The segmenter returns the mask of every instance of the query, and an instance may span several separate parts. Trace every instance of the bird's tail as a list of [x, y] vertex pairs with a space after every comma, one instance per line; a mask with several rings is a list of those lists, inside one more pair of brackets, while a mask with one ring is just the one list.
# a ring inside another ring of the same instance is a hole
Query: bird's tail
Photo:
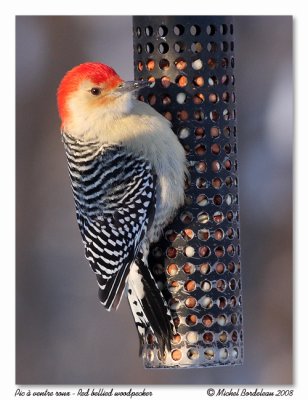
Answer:
[[128, 298], [138, 332], [140, 343], [140, 350], [139, 355], [141, 355], [145, 342], [147, 333], [153, 333], [157, 340], [160, 352], [164, 355], [166, 348], [169, 352], [171, 349], [171, 340], [175, 330], [170, 310], [148, 267], [142, 259], [138, 258], [131, 268], [128, 278]]

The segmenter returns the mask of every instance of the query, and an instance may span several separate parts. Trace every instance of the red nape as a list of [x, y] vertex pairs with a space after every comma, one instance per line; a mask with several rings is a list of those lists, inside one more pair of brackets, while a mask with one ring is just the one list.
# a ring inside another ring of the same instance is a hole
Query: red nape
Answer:
[[67, 118], [68, 114], [67, 102], [68, 96], [78, 89], [81, 82], [85, 80], [88, 80], [97, 85], [104, 84], [106, 89], [110, 89], [118, 85], [122, 80], [112, 67], [99, 62], [88, 62], [79, 65], [67, 72], [63, 78], [58, 88], [57, 95], [59, 114], [63, 125], [63, 121]]

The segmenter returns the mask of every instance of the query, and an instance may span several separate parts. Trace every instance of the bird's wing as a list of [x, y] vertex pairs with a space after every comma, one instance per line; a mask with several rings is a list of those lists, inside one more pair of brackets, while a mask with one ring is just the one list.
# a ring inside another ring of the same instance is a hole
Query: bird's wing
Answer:
[[68, 156], [73, 190], [75, 197], [78, 224], [83, 238], [86, 256], [92, 268], [96, 274], [99, 286], [99, 298], [103, 305], [109, 310], [112, 306], [116, 308], [121, 300], [127, 276], [147, 230], [152, 223], [155, 212], [155, 178], [150, 163], [141, 157], [136, 156], [130, 153], [124, 148], [120, 146], [112, 146], [103, 148], [99, 154], [96, 149], [96, 155], [91, 162], [89, 157], [86, 163], [83, 156], [83, 170], [76, 175], [77, 161], [73, 162], [73, 157]]

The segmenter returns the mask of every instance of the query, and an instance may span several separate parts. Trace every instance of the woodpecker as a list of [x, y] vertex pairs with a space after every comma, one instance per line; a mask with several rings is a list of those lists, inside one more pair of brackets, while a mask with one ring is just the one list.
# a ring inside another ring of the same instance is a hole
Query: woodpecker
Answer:
[[141, 81], [124, 81], [110, 66], [97, 62], [88, 62], [77, 66], [67, 72], [60, 83], [57, 93], [58, 108], [61, 121], [61, 132], [67, 158], [78, 223], [85, 249], [85, 255], [98, 281], [100, 301], [107, 310], [118, 307], [126, 287], [126, 292], [140, 339], [140, 355], [145, 344], [146, 335], [150, 333], [155, 335], [161, 355], [172, 347], [170, 342], [175, 331], [170, 310], [148, 267], [149, 246], [160, 238], [164, 227], [173, 219], [178, 209], [184, 202], [184, 183], [187, 172], [185, 154], [184, 150], [171, 128], [171, 123], [148, 105], [136, 99], [134, 93], [149, 83]]

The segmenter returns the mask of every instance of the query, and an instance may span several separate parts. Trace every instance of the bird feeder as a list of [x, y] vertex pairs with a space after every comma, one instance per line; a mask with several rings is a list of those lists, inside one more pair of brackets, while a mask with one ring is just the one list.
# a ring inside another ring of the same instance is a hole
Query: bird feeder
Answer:
[[[173, 130], [185, 149], [191, 175], [186, 184], [186, 202], [170, 225], [166, 228], [160, 241], [151, 246], [149, 260], [150, 268], [171, 309], [177, 333], [173, 338], [171, 351], [160, 355], [155, 337], [149, 332], [143, 351], [144, 367], [149, 368], [211, 367], [243, 364], [243, 349], [239, 213], [236, 108], [234, 65], [234, 25], [231, 17], [197, 16], [138, 16], [133, 18], [134, 58], [135, 79], [151, 81], [152, 85], [139, 91], [139, 99], [148, 103], [172, 123]], [[170, 158], [174, 155], [170, 146]]]

